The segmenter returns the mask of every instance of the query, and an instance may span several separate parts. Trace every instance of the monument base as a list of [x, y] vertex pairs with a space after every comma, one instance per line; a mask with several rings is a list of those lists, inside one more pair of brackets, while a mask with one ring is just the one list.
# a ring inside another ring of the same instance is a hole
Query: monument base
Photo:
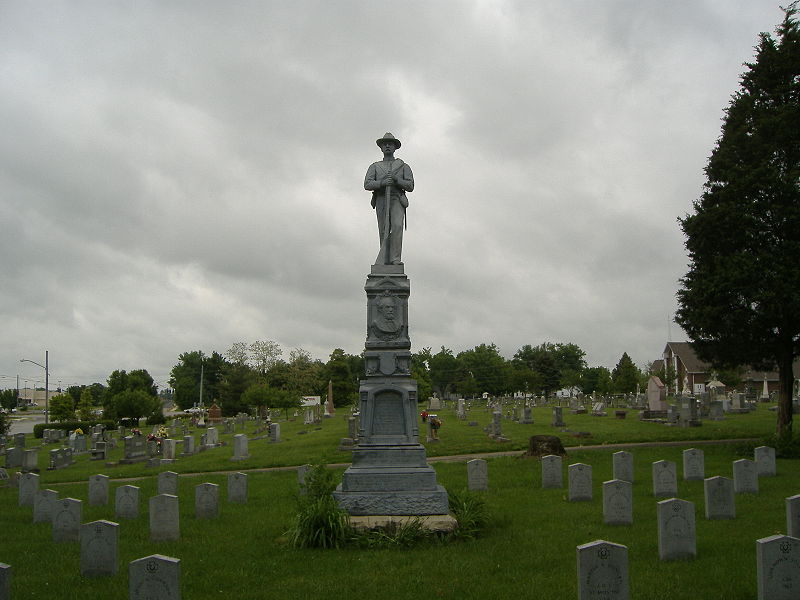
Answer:
[[340, 483], [333, 495], [341, 508], [353, 516], [379, 515], [408, 516], [443, 515], [449, 511], [447, 491], [441, 486], [437, 485], [435, 490], [429, 491], [375, 491], [371, 492], [361, 491], [343, 491]]
[[447, 514], [440, 515], [414, 516], [381, 515], [365, 516], [351, 516], [349, 520], [350, 526], [357, 530], [365, 531], [381, 529], [388, 529], [406, 526], [413, 523], [418, 523], [422, 529], [429, 531], [446, 533], [453, 531], [457, 528], [458, 524], [455, 518]]
[[444, 515], [450, 511], [446, 489], [436, 483], [436, 474], [433, 468], [427, 465], [425, 448], [419, 443], [402, 445], [364, 445], [353, 448], [353, 464], [344, 472], [342, 480], [333, 495], [340, 507], [352, 515], [403, 515], [407, 516]]

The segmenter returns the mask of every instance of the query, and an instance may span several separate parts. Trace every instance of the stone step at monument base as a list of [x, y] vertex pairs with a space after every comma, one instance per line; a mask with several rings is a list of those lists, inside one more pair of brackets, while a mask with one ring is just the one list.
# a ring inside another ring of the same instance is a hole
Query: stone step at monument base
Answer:
[[357, 530], [364, 531], [382, 529], [389, 529], [402, 527], [414, 523], [418, 523], [424, 530], [444, 533], [454, 531], [458, 524], [455, 518], [448, 514], [441, 515], [426, 515], [422, 516], [410, 515], [381, 515], [359, 516], [351, 516], [349, 520], [350, 526]]
[[370, 492], [346, 492], [341, 490], [341, 483], [333, 495], [340, 507], [352, 516], [397, 515], [412, 515], [416, 516], [431, 515], [444, 515], [448, 513], [449, 508], [447, 492], [442, 486], [436, 486], [437, 490], [429, 491], [406, 491]]
[[341, 487], [342, 492], [389, 492], [414, 490], [419, 491], [435, 491], [438, 487], [436, 483], [436, 474], [431, 466], [413, 468], [393, 467], [385, 467], [349, 468], [344, 472]]

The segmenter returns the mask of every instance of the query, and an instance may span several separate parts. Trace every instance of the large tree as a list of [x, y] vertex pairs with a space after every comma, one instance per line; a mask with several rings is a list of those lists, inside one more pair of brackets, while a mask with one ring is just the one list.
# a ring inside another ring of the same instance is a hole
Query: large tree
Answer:
[[642, 376], [641, 372], [625, 351], [612, 372], [612, 387], [615, 392], [624, 393], [629, 393], [637, 390], [637, 385], [641, 385]]
[[781, 387], [776, 431], [780, 434], [791, 433], [792, 409], [793, 360], [800, 354], [800, 206], [800, 39], [796, 1], [785, 11], [785, 18], [776, 30], [776, 37], [761, 33], [754, 63], [747, 63], [740, 85], [725, 112], [721, 134], [705, 169], [707, 179], [701, 198], [694, 203], [694, 212], [680, 219], [690, 263], [678, 294], [679, 308], [675, 318], [691, 338], [697, 355], [719, 367], [748, 363], [758, 369], [778, 367]]
[[472, 349], [461, 352], [456, 357], [461, 376], [460, 388], [464, 395], [488, 393], [492, 395], [500, 395], [509, 390], [511, 383], [511, 369], [505, 358], [501, 356], [498, 347], [492, 342], [491, 344], [480, 344]]
[[356, 400], [358, 392], [358, 377], [360, 373], [354, 374], [351, 369], [351, 365], [354, 364], [353, 357], [349, 357], [342, 348], [336, 348], [331, 353], [328, 361], [325, 366], [324, 374], [324, 378], [331, 382], [334, 406], [339, 407], [351, 404]]
[[179, 354], [179, 363], [172, 368], [169, 383], [175, 391], [174, 396], [175, 403], [182, 409], [188, 409], [200, 401], [201, 375], [202, 379], [203, 402], [207, 407], [220, 397], [222, 384], [227, 363], [224, 357], [215, 351], [208, 356], [201, 351], [192, 351]]

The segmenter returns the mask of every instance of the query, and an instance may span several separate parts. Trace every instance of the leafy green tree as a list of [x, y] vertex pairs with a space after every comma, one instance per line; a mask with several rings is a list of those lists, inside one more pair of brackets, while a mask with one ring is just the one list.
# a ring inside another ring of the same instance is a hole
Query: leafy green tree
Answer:
[[235, 342], [224, 354], [225, 358], [231, 363], [245, 365], [248, 361], [248, 345], [244, 342]]
[[544, 380], [543, 376], [538, 372], [531, 370], [524, 362], [513, 360], [511, 362], [511, 386], [514, 391], [522, 392], [526, 394], [537, 393], [543, 388]]
[[0, 391], [0, 407], [9, 410], [16, 408], [17, 404], [17, 399], [18, 393], [16, 389], [8, 389]]
[[456, 382], [461, 378], [459, 371], [459, 364], [451, 349], [441, 346], [440, 351], [435, 354], [432, 354], [428, 360], [428, 367], [432, 390], [438, 393], [439, 397], [446, 398], [451, 392], [455, 391]]
[[248, 407], [257, 407], [261, 415], [265, 408], [272, 408], [271, 404], [277, 397], [275, 388], [271, 388], [267, 385], [263, 383], [254, 383], [247, 388], [241, 395], [241, 402]]
[[301, 397], [289, 391], [277, 389], [272, 391], [273, 396], [269, 403], [270, 408], [279, 408], [284, 410], [287, 418], [289, 410], [299, 408], [301, 405]]
[[636, 391], [637, 385], [641, 386], [641, 372], [629, 356], [625, 351], [613, 370], [611, 376], [613, 384], [612, 387], [613, 391], [620, 393], [628, 393]]
[[324, 378], [331, 382], [333, 396], [334, 406], [339, 407], [352, 404], [357, 399], [358, 387], [358, 383], [357, 376], [351, 370], [351, 366], [353, 362], [341, 348], [336, 348], [331, 353], [328, 361], [325, 366], [324, 374]]
[[127, 379], [127, 389], [134, 390], [141, 390], [151, 396], [157, 396], [158, 392], [157, 386], [152, 378], [145, 368], [129, 371]]
[[182, 409], [188, 409], [200, 401], [201, 377], [202, 375], [203, 402], [207, 407], [214, 400], [221, 397], [221, 388], [226, 366], [225, 358], [216, 351], [207, 356], [201, 351], [192, 351], [179, 354], [179, 363], [172, 367], [169, 384], [174, 391], [174, 401]]
[[800, 353], [800, 270], [800, 125], [800, 28], [797, 21], [797, 2], [791, 3], [774, 37], [767, 33], [760, 34], [755, 63], [749, 63], [725, 112], [722, 131], [705, 169], [706, 181], [701, 198], [693, 204], [694, 213], [680, 219], [690, 261], [688, 273], [681, 279], [676, 320], [687, 333], [698, 356], [718, 366], [749, 364], [758, 370], [777, 367], [781, 383], [776, 428], [779, 435], [791, 433], [792, 420], [793, 361]]
[[604, 395], [610, 393], [612, 389], [612, 379], [611, 372], [608, 368], [601, 366], [591, 367], [584, 370], [581, 376], [580, 385], [582, 392], [587, 395], [595, 392]]
[[[510, 366], [505, 359], [500, 355], [498, 347], [493, 343], [489, 344], [481, 344], [472, 349], [459, 353], [456, 357], [458, 365], [462, 374], [462, 380], [468, 383], [470, 379], [474, 379], [478, 395], [487, 392], [492, 395], [500, 395], [510, 390], [510, 379], [511, 371]], [[466, 374], [470, 374], [468, 379]]]
[[248, 354], [250, 365], [263, 375], [264, 375], [277, 363], [281, 360], [283, 352], [279, 344], [271, 340], [257, 341], [250, 344], [248, 350]]
[[517, 366], [522, 366], [539, 375], [539, 390], [531, 389], [537, 392], [541, 390], [546, 397], [560, 389], [561, 373], [558, 362], [558, 356], [555, 344], [544, 343], [538, 346], [525, 345], [516, 352], [512, 360]]
[[247, 404], [242, 398], [243, 393], [252, 385], [257, 382], [259, 375], [250, 367], [246, 363], [237, 362], [227, 364], [224, 370], [222, 381], [219, 390], [219, 402], [223, 416], [232, 416], [247, 410]]
[[88, 386], [90, 392], [92, 397], [92, 402], [93, 406], [102, 406], [104, 396], [106, 392], [106, 387], [100, 383], [96, 382]]
[[128, 389], [128, 376], [126, 370], [114, 370], [109, 376], [107, 382], [107, 396], [111, 397]]
[[[157, 396], [157, 387], [149, 373], [144, 369], [139, 369], [128, 372], [121, 370], [114, 370], [107, 380], [108, 386], [103, 396], [104, 415], [108, 418], [132, 418], [136, 419], [146, 416], [160, 415], [162, 411], [162, 405]], [[143, 397], [149, 398], [148, 402], [144, 403]]]
[[6, 435], [10, 428], [10, 419], [5, 412], [0, 411], [0, 435]]
[[287, 379], [285, 389], [293, 393], [298, 397], [306, 395], [325, 395], [328, 381], [324, 378], [324, 365], [319, 360], [314, 360], [308, 352], [300, 348], [296, 348], [291, 351], [288, 364]]
[[152, 395], [141, 389], [128, 389], [114, 396], [114, 409], [116, 418], [120, 419], [125, 418], [136, 420], [154, 415], [160, 414], [162, 409], [161, 403], [157, 396]]
[[83, 389], [87, 386], [74, 385], [66, 388], [66, 393], [72, 397], [73, 401], [76, 405], [80, 402], [81, 396]]
[[88, 387], [84, 386], [76, 407], [80, 421], [91, 421], [94, 416], [94, 410], [92, 402], [92, 395]]
[[433, 391], [431, 381], [431, 377], [428, 365], [431, 357], [431, 353], [430, 348], [423, 348], [423, 350], [417, 353], [412, 353], [411, 360], [411, 376], [417, 383], [417, 395], [418, 401], [424, 401], [432, 395]]
[[64, 393], [51, 397], [49, 401], [49, 416], [51, 420], [60, 422], [73, 421], [75, 420], [75, 408], [71, 394]]

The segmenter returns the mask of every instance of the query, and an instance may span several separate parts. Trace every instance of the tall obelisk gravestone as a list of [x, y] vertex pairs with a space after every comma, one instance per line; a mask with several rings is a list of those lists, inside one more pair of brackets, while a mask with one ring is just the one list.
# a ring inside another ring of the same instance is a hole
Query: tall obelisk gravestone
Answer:
[[[365, 286], [367, 297], [367, 334], [365, 346], [365, 379], [361, 381], [359, 392], [360, 416], [359, 443], [353, 450], [352, 465], [344, 472], [342, 482], [334, 493], [334, 497], [342, 508], [352, 515], [445, 515], [449, 512], [447, 491], [437, 483], [435, 471], [427, 465], [425, 448], [418, 442], [417, 407], [417, 383], [410, 375], [411, 345], [408, 330], [408, 304], [410, 285], [402, 264], [373, 264]], [[391, 202], [390, 193], [386, 193], [386, 200]]]

